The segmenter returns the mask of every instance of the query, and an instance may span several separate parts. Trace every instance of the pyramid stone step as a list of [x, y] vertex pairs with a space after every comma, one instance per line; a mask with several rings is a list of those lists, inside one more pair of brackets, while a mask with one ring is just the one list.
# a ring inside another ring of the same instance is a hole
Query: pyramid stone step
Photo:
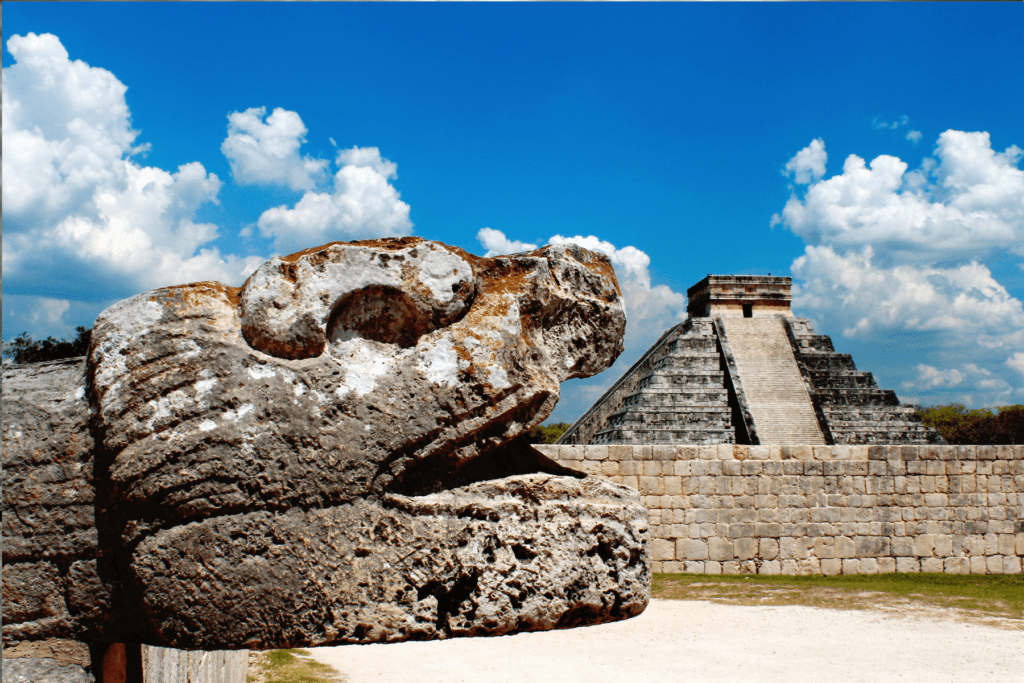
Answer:
[[782, 321], [776, 317], [758, 318], [726, 318], [720, 319], [733, 354], [743, 392], [749, 405], [760, 442], [764, 444], [781, 443], [824, 444], [817, 417]]

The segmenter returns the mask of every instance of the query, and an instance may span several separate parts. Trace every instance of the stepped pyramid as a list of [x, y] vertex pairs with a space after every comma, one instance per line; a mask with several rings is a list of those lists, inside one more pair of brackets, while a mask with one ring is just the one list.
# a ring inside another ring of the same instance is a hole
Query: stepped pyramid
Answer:
[[901, 406], [894, 392], [879, 388], [870, 373], [858, 371], [850, 355], [836, 353], [828, 336], [815, 334], [807, 319], [794, 318], [790, 309], [791, 278], [781, 277], [709, 275], [688, 290], [688, 320], [669, 329], [557, 442], [561, 444], [942, 444], [939, 433], [921, 423], [914, 407]]

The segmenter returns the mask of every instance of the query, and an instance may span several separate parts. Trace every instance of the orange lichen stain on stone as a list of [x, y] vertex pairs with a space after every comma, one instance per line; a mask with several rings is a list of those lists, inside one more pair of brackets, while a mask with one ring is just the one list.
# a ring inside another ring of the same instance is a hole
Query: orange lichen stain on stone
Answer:
[[482, 283], [469, 315], [480, 317], [505, 317], [511, 304], [511, 299], [506, 294], [516, 295], [527, 291], [526, 282], [536, 274], [535, 268], [525, 266], [517, 259], [493, 259], [482, 275]]
[[151, 301], [156, 301], [156, 293], [165, 293], [168, 298], [175, 300], [175, 303], [190, 305], [198, 305], [203, 303], [211, 297], [222, 297], [233, 307], [239, 305], [242, 287], [232, 287], [216, 281], [202, 281], [166, 287], [154, 290], [154, 296], [149, 297]]

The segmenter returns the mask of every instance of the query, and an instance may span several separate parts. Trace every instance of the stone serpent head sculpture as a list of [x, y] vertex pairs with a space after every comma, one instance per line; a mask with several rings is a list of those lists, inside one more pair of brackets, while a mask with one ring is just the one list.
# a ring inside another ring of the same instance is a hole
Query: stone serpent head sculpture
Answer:
[[[326, 245], [264, 263], [240, 289], [209, 282], [153, 290], [118, 303], [98, 316], [86, 361], [9, 368], [4, 381], [4, 638], [7, 643], [50, 637], [209, 649], [256, 648], [502, 634], [626, 618], [643, 611], [649, 596], [646, 514], [635, 490], [562, 469], [516, 439], [553, 410], [561, 381], [602, 371], [621, 353], [625, 320], [620, 293], [608, 258], [575, 246], [552, 246], [524, 254], [484, 259], [436, 242], [403, 238]], [[62, 503], [78, 512], [52, 514]]]

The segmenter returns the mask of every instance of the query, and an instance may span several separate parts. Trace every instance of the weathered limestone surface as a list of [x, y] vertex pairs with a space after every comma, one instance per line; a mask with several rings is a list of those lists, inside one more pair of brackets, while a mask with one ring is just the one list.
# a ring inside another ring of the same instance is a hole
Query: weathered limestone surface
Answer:
[[48, 639], [39, 641], [25, 641], [14, 647], [5, 647], [3, 654], [3, 680], [10, 683], [93, 683], [94, 678], [89, 674], [90, 664], [90, 650], [84, 643], [57, 639]]
[[35, 658], [31, 657], [10, 659], [5, 657], [2, 664], [3, 680], [7, 683], [94, 683], [94, 678], [81, 665], [61, 665], [49, 658]]
[[96, 320], [88, 360], [4, 369], [4, 642], [49, 638], [133, 642], [207, 650], [496, 634], [626, 618], [644, 609], [649, 586], [645, 511], [635, 491], [563, 468], [514, 440], [553, 409], [562, 380], [598, 373], [620, 353], [624, 321], [620, 294], [607, 258], [576, 247], [549, 247], [526, 254], [483, 259], [435, 242], [408, 238], [328, 245], [266, 263], [240, 289], [209, 282], [155, 290], [114, 305]]
[[638, 489], [650, 513], [653, 571], [707, 573], [808, 574], [847, 574], [916, 571], [983, 574], [1021, 574], [1024, 557], [1024, 446], [750, 446], [726, 444], [702, 446], [624, 445], [572, 446], [537, 446], [556, 462]]

